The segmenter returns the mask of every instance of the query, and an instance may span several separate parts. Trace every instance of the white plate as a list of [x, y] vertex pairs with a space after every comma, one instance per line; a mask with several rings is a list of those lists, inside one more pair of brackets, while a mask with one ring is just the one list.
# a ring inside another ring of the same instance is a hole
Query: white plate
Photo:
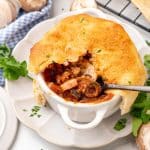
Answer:
[[[29, 79], [23, 78], [18, 79], [20, 80], [14, 81], [7, 81], [6, 86], [7, 90], [11, 96], [14, 100], [13, 102], [16, 112], [17, 117], [26, 125], [34, 130], [42, 137], [48, 141], [55, 144], [62, 146], [66, 146], [71, 147], [71, 146], [83, 148], [92, 148], [106, 145], [115, 140], [121, 137], [123, 137], [131, 133], [131, 121], [129, 116], [126, 116], [129, 118], [127, 125], [125, 129], [119, 132], [114, 130], [113, 127], [117, 120], [120, 116], [120, 112], [118, 112], [112, 116], [106, 119], [97, 127], [93, 129], [86, 131], [78, 131], [67, 127], [59, 116], [48, 107], [42, 108], [40, 112], [43, 116], [39, 118], [35, 117], [29, 117], [32, 107], [36, 104], [33, 95], [32, 87], [32, 83]], [[143, 58], [143, 55], [150, 52], [145, 42], [141, 36], [136, 30], [121, 22], [113, 17], [103, 13], [96, 9], [83, 9], [85, 10], [80, 10], [63, 14], [52, 19], [42, 22], [34, 27], [30, 31], [24, 39], [20, 41], [14, 50], [13, 53], [16, 58], [21, 61], [24, 60], [28, 61], [29, 52], [34, 43], [38, 41], [43, 35], [45, 33], [53, 26], [63, 18], [72, 15], [76, 14], [85, 13], [119, 22], [123, 26], [130, 36], [139, 51], [139, 53]], [[25, 113], [23, 109], [28, 109]]]
[[11, 145], [16, 134], [17, 128], [17, 119], [13, 110], [11, 106], [11, 99], [4, 90], [0, 86], [0, 149], [3, 150], [7, 150], [10, 146]]

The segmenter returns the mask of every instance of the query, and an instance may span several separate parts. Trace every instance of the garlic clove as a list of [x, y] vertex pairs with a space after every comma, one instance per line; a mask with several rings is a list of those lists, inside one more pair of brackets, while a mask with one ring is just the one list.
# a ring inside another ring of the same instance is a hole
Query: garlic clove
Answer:
[[8, 1], [2, 0], [0, 2], [0, 28], [4, 27], [5, 26], [11, 22], [12, 20], [12, 14], [10, 6]]
[[84, 8], [97, 8], [97, 4], [96, 4], [95, 0], [74, 0], [74, 1], [71, 7], [71, 10], [76, 10]]

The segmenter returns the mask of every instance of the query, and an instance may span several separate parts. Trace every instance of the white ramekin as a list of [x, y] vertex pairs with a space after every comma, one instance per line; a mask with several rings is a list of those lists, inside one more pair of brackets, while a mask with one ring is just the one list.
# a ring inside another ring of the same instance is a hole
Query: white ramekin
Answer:
[[39, 74], [37, 78], [37, 80], [40, 86], [42, 91], [44, 92], [44, 96], [46, 97], [47, 101], [54, 111], [56, 111], [62, 118], [67, 125], [73, 128], [78, 129], [88, 129], [96, 127], [103, 119], [111, 115], [116, 111], [118, 110], [121, 100], [121, 96], [117, 95], [114, 95], [112, 99], [105, 102], [97, 103], [99, 104], [89, 103], [79, 103], [69, 102], [65, 100], [61, 97], [56, 94], [51, 90], [49, 88], [46, 83], [41, 74]]

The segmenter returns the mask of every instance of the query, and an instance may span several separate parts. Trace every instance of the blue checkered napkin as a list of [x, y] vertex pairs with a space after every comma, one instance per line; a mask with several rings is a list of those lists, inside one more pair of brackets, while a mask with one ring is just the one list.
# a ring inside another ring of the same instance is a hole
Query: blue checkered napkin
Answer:
[[[17, 19], [12, 23], [6, 27], [2, 29], [0, 29], [0, 44], [6, 43], [12, 50], [18, 42], [22, 39], [23, 39], [26, 34], [33, 26], [41, 21], [46, 19], [50, 17], [50, 9], [52, 5], [52, 1], [50, 0], [48, 0], [48, 4], [42, 9], [43, 10], [37, 11], [26, 13], [22, 11], [19, 15]], [[4, 84], [4, 78], [2, 76], [2, 71], [0, 71], [0, 86], [3, 86]]]

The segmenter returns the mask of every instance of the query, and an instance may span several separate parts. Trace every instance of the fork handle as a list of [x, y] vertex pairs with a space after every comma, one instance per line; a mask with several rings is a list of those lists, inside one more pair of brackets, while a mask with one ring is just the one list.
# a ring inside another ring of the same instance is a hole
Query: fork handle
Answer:
[[124, 85], [110, 84], [106, 84], [106, 86], [105, 84], [106, 88], [111, 89], [117, 89], [124, 90], [137, 91], [150, 92], [150, 86], [133, 86], [135, 85], [132, 86], [128, 85]]

